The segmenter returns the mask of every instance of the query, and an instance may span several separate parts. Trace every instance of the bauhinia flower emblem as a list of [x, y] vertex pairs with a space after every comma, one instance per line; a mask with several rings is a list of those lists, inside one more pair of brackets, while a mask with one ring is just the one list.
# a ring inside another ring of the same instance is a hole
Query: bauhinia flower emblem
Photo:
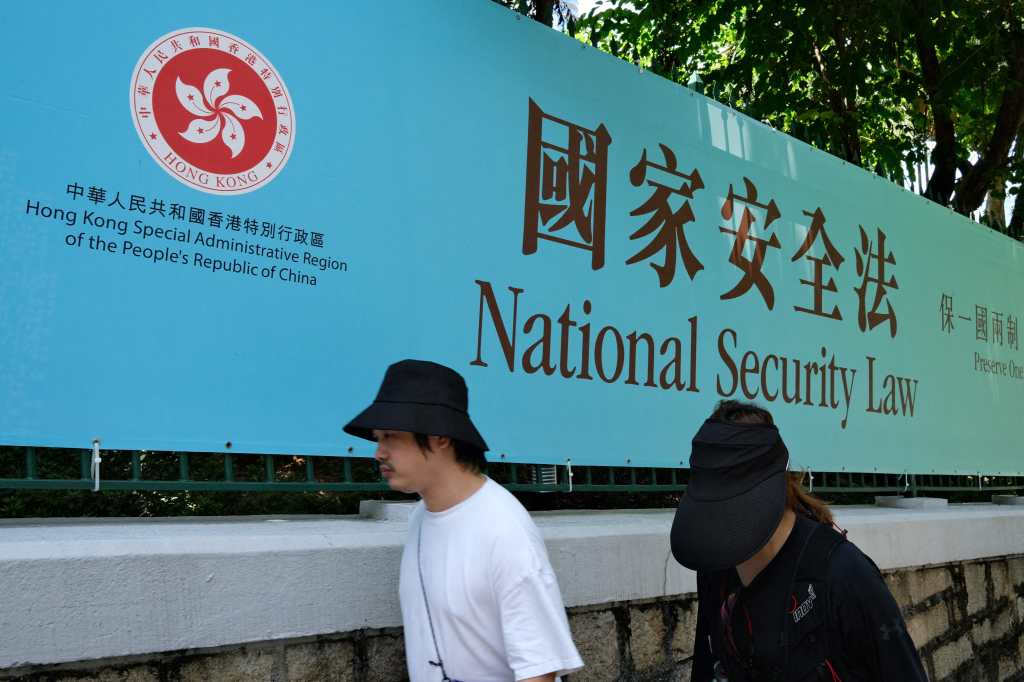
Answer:
[[227, 94], [229, 87], [228, 75], [231, 69], [222, 68], [211, 71], [204, 80], [202, 94], [197, 88], [183, 82], [179, 77], [176, 81], [176, 94], [182, 106], [192, 114], [201, 117], [190, 122], [186, 130], [179, 134], [188, 141], [196, 143], [208, 143], [215, 139], [219, 133], [222, 141], [230, 150], [233, 159], [243, 150], [245, 143], [244, 130], [239, 120], [247, 120], [254, 117], [262, 118], [260, 110], [252, 100], [241, 95]]

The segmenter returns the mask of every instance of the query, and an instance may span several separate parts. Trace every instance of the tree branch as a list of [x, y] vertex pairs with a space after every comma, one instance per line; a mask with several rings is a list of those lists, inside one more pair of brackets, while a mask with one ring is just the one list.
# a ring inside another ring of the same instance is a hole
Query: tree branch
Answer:
[[957, 184], [954, 205], [955, 210], [966, 215], [980, 206], [993, 177], [1007, 166], [1012, 143], [1024, 121], [1024, 36], [1020, 36], [1014, 43], [1015, 48], [1009, 60], [1010, 64], [1006, 87], [997, 113], [995, 126], [991, 137], [982, 156], [970, 171], [963, 176]]
[[816, 41], [812, 41], [812, 57], [824, 85], [825, 94], [830, 108], [840, 119], [840, 128], [842, 135], [842, 155], [846, 160], [859, 165], [861, 164], [861, 149], [858, 129], [855, 120], [847, 106], [847, 101], [831, 80], [820, 49]]

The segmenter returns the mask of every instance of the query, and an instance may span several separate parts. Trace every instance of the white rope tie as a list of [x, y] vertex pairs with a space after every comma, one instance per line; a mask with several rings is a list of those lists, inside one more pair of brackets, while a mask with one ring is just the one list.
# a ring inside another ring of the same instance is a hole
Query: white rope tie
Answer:
[[94, 439], [93, 444], [93, 448], [91, 464], [91, 473], [93, 480], [93, 492], [98, 492], [100, 489], [100, 482], [101, 478], [100, 473], [100, 469], [102, 460], [100, 453], [100, 443], [99, 439]]

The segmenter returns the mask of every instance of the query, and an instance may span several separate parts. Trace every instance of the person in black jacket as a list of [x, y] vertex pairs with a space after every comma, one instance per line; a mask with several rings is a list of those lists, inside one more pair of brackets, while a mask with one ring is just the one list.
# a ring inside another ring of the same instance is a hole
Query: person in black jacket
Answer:
[[789, 454], [769, 411], [749, 403], [723, 400], [694, 437], [690, 465], [690, 483], [676, 513], [671, 533], [672, 553], [680, 564], [697, 571], [698, 613], [691, 681], [696, 682], [927, 682], [927, 677], [900, 611], [875, 564], [839, 531], [826, 504], [804, 492], [798, 475], [787, 472]]

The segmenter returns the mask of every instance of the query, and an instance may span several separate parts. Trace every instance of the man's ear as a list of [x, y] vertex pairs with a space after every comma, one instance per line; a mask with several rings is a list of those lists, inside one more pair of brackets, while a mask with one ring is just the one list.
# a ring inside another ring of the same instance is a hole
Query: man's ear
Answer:
[[436, 451], [443, 450], [454, 446], [451, 438], [447, 436], [434, 436], [429, 436], [430, 448], [431, 450]]

